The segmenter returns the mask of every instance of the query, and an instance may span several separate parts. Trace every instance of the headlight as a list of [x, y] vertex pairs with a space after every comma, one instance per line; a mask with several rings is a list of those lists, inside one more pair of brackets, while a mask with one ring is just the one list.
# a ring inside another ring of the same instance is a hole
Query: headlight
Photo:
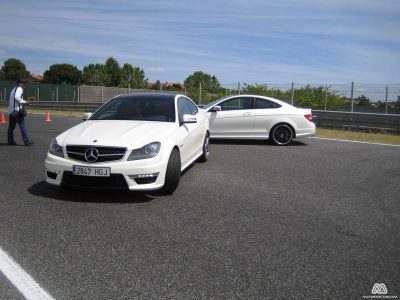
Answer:
[[63, 158], [64, 156], [63, 149], [64, 148], [59, 145], [58, 144], [56, 139], [54, 138], [51, 142], [49, 149], [49, 153]]
[[161, 143], [159, 142], [154, 142], [141, 147], [142, 148], [132, 150], [132, 151], [128, 159], [128, 161], [134, 160], [138, 160], [151, 158], [157, 156], [159, 152], [161, 147]]

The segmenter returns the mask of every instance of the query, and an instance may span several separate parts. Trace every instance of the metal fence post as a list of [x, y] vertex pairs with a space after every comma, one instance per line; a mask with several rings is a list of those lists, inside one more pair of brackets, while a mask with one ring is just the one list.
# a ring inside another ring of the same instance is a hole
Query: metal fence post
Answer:
[[386, 86], [386, 90], [385, 103], [385, 114], [388, 114], [388, 86]]
[[202, 84], [200, 81], [199, 86], [199, 104], [201, 104], [202, 98]]
[[240, 86], [240, 82], [238, 82], [238, 92], [239, 96], [241, 93]]
[[291, 104], [294, 105], [294, 82], [292, 82], [291, 89]]
[[324, 109], [326, 112], [327, 108], [328, 93], [328, 86], [325, 86], [325, 96]]
[[354, 104], [353, 102], [354, 94], [354, 82], [352, 82], [351, 85], [351, 100], [350, 107], [350, 111], [353, 112], [354, 106], [353, 108]]
[[56, 88], [56, 102], [58, 102], [58, 94], [59, 90], [58, 89], [58, 85]]

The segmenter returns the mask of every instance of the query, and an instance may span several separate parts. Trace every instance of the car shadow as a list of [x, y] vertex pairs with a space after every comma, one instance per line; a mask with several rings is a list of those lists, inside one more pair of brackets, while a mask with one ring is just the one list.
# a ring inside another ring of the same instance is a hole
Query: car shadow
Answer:
[[[230, 145], [262, 145], [277, 146], [272, 141], [268, 140], [253, 140], [233, 139], [212, 139], [210, 144]], [[300, 141], [295, 140], [286, 147], [299, 146], [306, 146], [308, 145]]]
[[105, 190], [89, 189], [70, 187], [59, 187], [48, 184], [44, 181], [42, 181], [32, 185], [28, 190], [31, 195], [63, 201], [77, 202], [100, 203], [143, 203], [151, 201], [159, 194], [155, 192], [148, 193], [119, 190]]

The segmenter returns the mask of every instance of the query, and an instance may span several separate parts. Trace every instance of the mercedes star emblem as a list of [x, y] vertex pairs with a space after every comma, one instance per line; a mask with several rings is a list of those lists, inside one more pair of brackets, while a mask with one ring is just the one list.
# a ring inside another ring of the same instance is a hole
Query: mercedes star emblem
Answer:
[[85, 157], [86, 161], [91, 162], [91, 163], [96, 162], [99, 156], [99, 153], [97, 149], [95, 148], [88, 148], [85, 153]]

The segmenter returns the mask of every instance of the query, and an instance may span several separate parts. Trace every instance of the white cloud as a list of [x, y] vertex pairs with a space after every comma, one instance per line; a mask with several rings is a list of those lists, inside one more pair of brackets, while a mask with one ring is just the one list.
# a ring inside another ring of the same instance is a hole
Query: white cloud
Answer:
[[[237, 0], [204, 1], [198, 2], [172, 0], [168, 2], [160, 0], [148, 1], [99, 1], [24, 1], [24, 5], [10, 0], [3, 0], [0, 15], [3, 23], [16, 25], [0, 27], [0, 57], [10, 55], [23, 57], [27, 66], [34, 65], [36, 70], [47, 69], [50, 63], [61, 63], [60, 59], [81, 67], [90, 63], [103, 62], [109, 55], [117, 58], [120, 63], [129, 63], [149, 71], [151, 76], [165, 77], [165, 81], [183, 80], [197, 69], [214, 74], [222, 82], [273, 80], [277, 82], [292, 81], [348, 81], [361, 79], [370, 81], [391, 79], [398, 82], [400, 67], [399, 60], [400, 36], [397, 32], [400, 25], [400, 2], [396, 0], [328, 0], [324, 1], [298, 0], [289, 1]], [[14, 23], [16, 17], [21, 22]]]
[[159, 67], [151, 67], [149, 70], [152, 72], [157, 73], [161, 73], [166, 71], [165, 68]]

